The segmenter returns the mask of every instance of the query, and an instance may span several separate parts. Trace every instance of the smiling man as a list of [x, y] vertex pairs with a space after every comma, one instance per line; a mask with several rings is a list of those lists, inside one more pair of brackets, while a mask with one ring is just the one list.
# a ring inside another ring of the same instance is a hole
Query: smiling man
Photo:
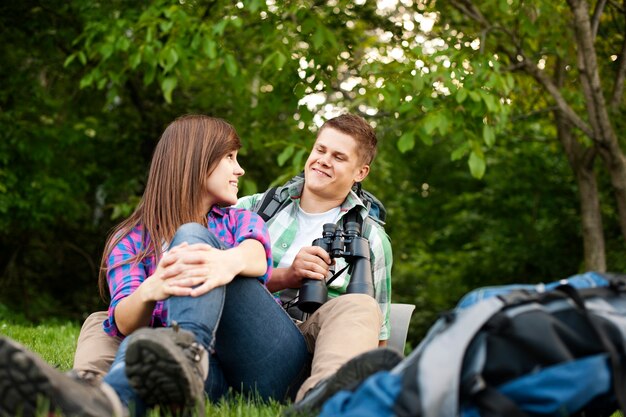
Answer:
[[[267, 285], [269, 290], [278, 294], [285, 308], [296, 296], [304, 278], [327, 280], [332, 263], [337, 272], [346, 265], [344, 258], [331, 259], [325, 250], [312, 244], [313, 240], [322, 236], [323, 223], [336, 223], [342, 226], [347, 212], [356, 211], [364, 221], [362, 236], [369, 241], [371, 267], [374, 284], [374, 298], [363, 294], [344, 294], [351, 277], [346, 273], [339, 275], [329, 286], [329, 301], [308, 317], [294, 308], [288, 308], [289, 313], [295, 318], [313, 356], [311, 374], [297, 393], [295, 411], [315, 410], [331, 395], [339, 389], [347, 389], [371, 373], [392, 367], [401, 357], [390, 349], [374, 349], [385, 345], [390, 333], [389, 319], [392, 255], [390, 241], [382, 226], [369, 218], [365, 205], [352, 189], [354, 185], [367, 177], [376, 152], [377, 140], [374, 130], [365, 120], [355, 115], [347, 114], [328, 120], [321, 128], [304, 168], [304, 178], [290, 182], [275, 192], [285, 197], [280, 209], [266, 221], [272, 242], [272, 250], [275, 270]], [[258, 194], [239, 199], [238, 207], [258, 210], [264, 194]]]

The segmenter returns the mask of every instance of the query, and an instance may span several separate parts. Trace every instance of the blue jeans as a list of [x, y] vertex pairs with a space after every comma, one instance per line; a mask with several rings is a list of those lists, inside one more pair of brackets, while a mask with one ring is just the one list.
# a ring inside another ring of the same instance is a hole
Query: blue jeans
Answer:
[[[293, 399], [300, 385], [308, 375], [311, 357], [302, 334], [288, 315], [261, 283], [254, 278], [238, 277], [224, 287], [219, 287], [199, 297], [171, 297], [167, 300], [168, 322], [176, 321], [181, 327], [194, 333], [198, 341], [210, 352], [208, 377], [205, 383], [205, 390], [212, 401], [216, 401], [228, 392], [229, 388], [241, 393], [258, 393], [260, 398], [280, 400]], [[125, 355], [128, 337], [121, 344], [112, 366], [104, 381], [112, 386], [126, 405], [136, 404], [137, 414], [143, 414], [145, 408], [129, 383], [125, 373]], [[185, 243], [207, 243], [216, 248], [224, 249], [222, 242], [204, 226], [196, 223], [191, 223], [180, 226], [169, 248]]]

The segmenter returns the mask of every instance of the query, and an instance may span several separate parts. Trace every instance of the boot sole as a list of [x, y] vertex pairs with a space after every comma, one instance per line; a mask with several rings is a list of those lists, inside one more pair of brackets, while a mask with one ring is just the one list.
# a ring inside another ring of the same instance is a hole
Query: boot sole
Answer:
[[380, 371], [388, 371], [397, 365], [403, 359], [400, 355], [394, 351], [386, 349], [376, 349], [365, 353], [349, 361], [338, 370], [334, 377], [331, 377], [327, 386], [325, 400], [340, 390], [353, 390], [368, 377]]
[[0, 416], [7, 416], [23, 415], [23, 417], [39, 415], [44, 409], [43, 402], [38, 408], [38, 398], [53, 398], [53, 388], [47, 375], [42, 371], [38, 360], [20, 345], [7, 339], [0, 338]]
[[325, 386], [316, 392], [314, 388], [306, 394], [302, 400], [295, 404], [284, 414], [285, 416], [306, 415], [310, 415], [320, 409], [325, 402], [336, 393], [342, 390], [354, 391], [366, 378], [380, 371], [388, 371], [395, 367], [403, 358], [401, 354], [391, 349], [384, 348], [371, 350], [353, 358], [347, 362], [332, 376], [327, 380]]
[[137, 332], [129, 343], [126, 355], [126, 373], [130, 383], [140, 397], [149, 405], [165, 404], [180, 405], [193, 405], [199, 398], [203, 398], [203, 391], [199, 393], [193, 393], [193, 381], [195, 377], [190, 370], [180, 365], [188, 360], [176, 345], [159, 343], [154, 333], [141, 333]]

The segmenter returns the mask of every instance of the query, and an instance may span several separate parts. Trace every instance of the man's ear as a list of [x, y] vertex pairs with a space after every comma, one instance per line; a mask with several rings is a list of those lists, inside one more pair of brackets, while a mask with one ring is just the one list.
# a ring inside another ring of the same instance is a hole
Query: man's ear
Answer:
[[356, 175], [354, 181], [356, 182], [360, 182], [364, 180], [367, 176], [368, 175], [370, 170], [370, 166], [368, 165], [365, 165], [361, 166]]

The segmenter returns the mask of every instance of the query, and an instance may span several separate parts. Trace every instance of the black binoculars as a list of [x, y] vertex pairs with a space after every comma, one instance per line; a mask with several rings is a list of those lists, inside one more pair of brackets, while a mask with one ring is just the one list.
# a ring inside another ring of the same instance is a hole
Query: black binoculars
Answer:
[[[346, 293], [358, 293], [367, 294], [374, 297], [374, 291], [370, 260], [370, 249], [368, 240], [361, 236], [361, 228], [358, 222], [348, 222], [345, 226], [345, 231], [338, 225], [331, 223], [324, 224], [322, 237], [314, 240], [312, 245], [321, 247], [329, 253], [331, 259], [343, 257], [349, 265], [350, 280], [346, 289]], [[304, 279], [299, 294], [298, 308], [305, 313], [312, 313], [327, 301], [328, 295], [327, 288], [324, 280]]]

